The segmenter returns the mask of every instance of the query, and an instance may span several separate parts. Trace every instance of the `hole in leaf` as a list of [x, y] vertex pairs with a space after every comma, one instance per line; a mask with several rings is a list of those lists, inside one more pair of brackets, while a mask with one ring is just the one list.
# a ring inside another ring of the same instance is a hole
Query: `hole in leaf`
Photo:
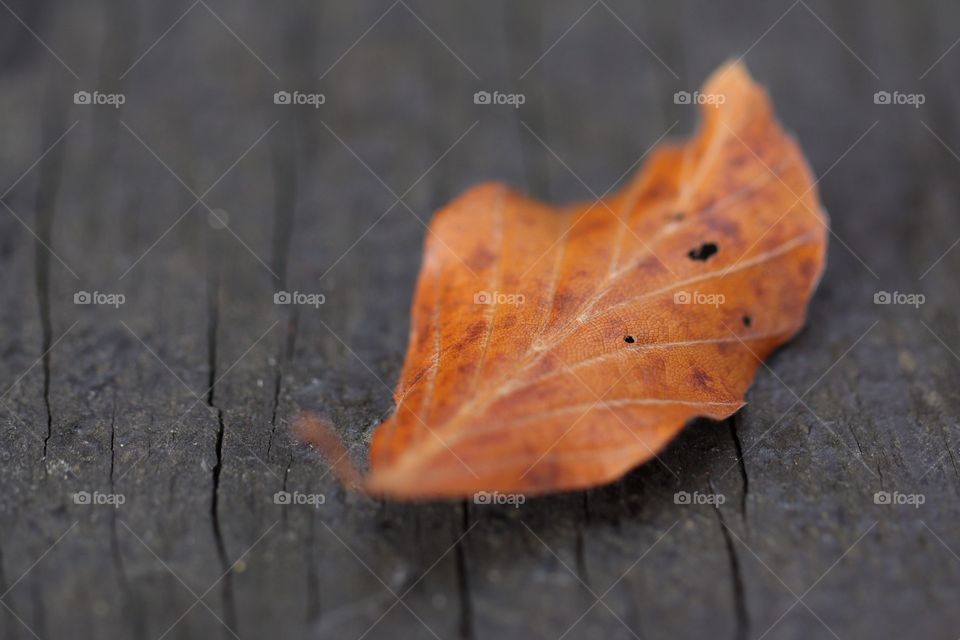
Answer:
[[742, 319], [744, 326], [749, 327], [751, 326], [752, 320], [751, 316], [747, 315], [744, 315]]
[[695, 260], [705, 261], [718, 252], [718, 246], [714, 243], [704, 243], [698, 248], [690, 250], [688, 253], [689, 258]]
[[624, 337], [624, 341], [631, 344], [635, 342], [635, 338], [633, 336], [629, 335]]

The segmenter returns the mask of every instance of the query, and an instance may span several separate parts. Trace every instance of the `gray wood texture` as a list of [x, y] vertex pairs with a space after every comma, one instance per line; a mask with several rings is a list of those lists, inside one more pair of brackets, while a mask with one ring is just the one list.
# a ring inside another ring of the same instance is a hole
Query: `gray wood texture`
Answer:
[[[950, 2], [704, 1], [402, 2], [55, 1], [7, 0], [0, 9], [0, 272], [0, 636], [7, 638], [509, 638], [954, 639], [960, 636], [960, 480], [958, 279], [960, 107], [960, 6]], [[406, 343], [410, 298], [431, 213], [470, 184], [499, 178], [552, 202], [585, 199], [608, 190], [662, 134], [685, 135], [695, 126], [695, 109], [673, 103], [674, 92], [695, 90], [714, 66], [742, 54], [809, 156], [833, 224], [828, 266], [803, 333], [761, 368], [744, 410], [725, 424], [694, 422], [660, 457], [609, 487], [529, 500], [521, 506], [386, 503], [343, 492], [318, 454], [290, 440], [289, 423], [304, 408], [330, 415], [361, 464], [372, 431], [389, 410]], [[521, 108], [473, 104], [478, 90], [523, 93]], [[278, 290], [325, 294], [321, 307], [273, 304]], [[274, 104], [276, 90], [325, 94], [320, 107]], [[922, 106], [874, 104], [874, 91], [924, 94]], [[877, 291], [924, 294], [922, 306], [873, 304]], [[74, 104], [77, 90], [124, 95], [123, 106]], [[277, 491], [324, 494], [322, 506], [274, 504]], [[78, 291], [124, 295], [121, 306], [73, 304]], [[924, 504], [876, 504], [875, 492], [924, 497]], [[76, 504], [76, 493], [122, 497], [123, 505]], [[674, 495], [723, 495], [723, 504], [677, 504]]]

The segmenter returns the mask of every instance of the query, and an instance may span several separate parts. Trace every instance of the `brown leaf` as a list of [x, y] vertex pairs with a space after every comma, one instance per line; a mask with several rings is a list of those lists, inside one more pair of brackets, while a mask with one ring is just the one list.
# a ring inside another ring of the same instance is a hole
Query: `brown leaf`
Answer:
[[413, 305], [410, 343], [396, 396], [397, 412], [374, 433], [366, 489], [393, 498], [464, 497], [481, 490], [531, 494], [590, 487], [611, 481], [655, 455], [695, 416], [723, 419], [737, 411], [761, 361], [803, 327], [806, 306], [824, 268], [827, 228], [811, 173], [796, 143], [778, 125], [767, 97], [738, 62], [717, 70], [700, 95], [724, 97], [701, 106], [702, 124], [697, 136], [684, 144], [663, 144], [652, 152], [644, 168], [617, 193], [602, 200], [557, 209], [496, 183], [472, 188], [435, 216], [428, 238]]

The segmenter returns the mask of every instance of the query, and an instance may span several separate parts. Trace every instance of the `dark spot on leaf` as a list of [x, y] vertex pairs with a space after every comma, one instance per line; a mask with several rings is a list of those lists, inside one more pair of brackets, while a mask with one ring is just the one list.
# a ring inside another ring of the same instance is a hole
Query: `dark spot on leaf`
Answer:
[[571, 308], [576, 302], [575, 298], [565, 291], [561, 292], [558, 291], [555, 296], [553, 306], [554, 309], [559, 316]]
[[694, 260], [705, 261], [718, 252], [718, 246], [714, 243], [704, 243], [699, 247], [688, 252], [688, 257]]
[[624, 337], [624, 341], [627, 343], [633, 344], [635, 342], [635, 338], [633, 336], [629, 335]]
[[692, 372], [692, 381], [696, 388], [703, 390], [709, 390], [711, 385], [712, 380], [711, 376], [700, 368], [694, 368]]
[[742, 319], [743, 324], [747, 327], [751, 326], [752, 320], [751, 316], [747, 315], [744, 315]]
[[684, 219], [685, 215], [686, 214], [682, 211], [677, 211], [672, 214], [672, 219], [675, 221], [680, 221]]
[[483, 321], [477, 321], [470, 324], [463, 333], [460, 343], [463, 345], [469, 344], [479, 339], [484, 334], [487, 329], [487, 324]]
[[483, 247], [480, 247], [469, 257], [467, 261], [472, 267], [474, 269], [479, 271], [488, 268], [497, 259], [497, 255]]

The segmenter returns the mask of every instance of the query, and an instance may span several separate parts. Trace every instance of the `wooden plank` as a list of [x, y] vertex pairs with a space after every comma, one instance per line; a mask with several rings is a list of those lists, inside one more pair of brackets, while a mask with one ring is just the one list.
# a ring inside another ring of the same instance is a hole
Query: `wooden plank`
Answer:
[[[0, 154], [0, 176], [11, 185], [52, 145], [52, 149], [2, 198], [16, 214], [0, 210], [0, 261], [6, 277], [0, 310], [0, 451], [0, 583], [3, 637], [233, 637], [294, 637], [702, 637], [759, 638], [956, 636], [960, 544], [956, 356], [960, 351], [956, 280], [956, 157], [957, 51], [926, 70], [957, 39], [958, 9], [946, 2], [898, 3], [654, 3], [285, 3], [281, 9], [208, 0], [205, 5], [104, 2], [92, 9], [64, 3], [9, 3], [64, 64], [13, 19], [3, 25], [1, 108], [10, 123]], [[498, 178], [554, 202], [591, 198], [613, 184], [663, 132], [687, 133], [696, 120], [692, 110], [673, 103], [673, 92], [694, 89], [721, 60], [749, 50], [746, 60], [809, 155], [835, 230], [825, 276], [804, 332], [760, 371], [746, 409], [725, 424], [694, 422], [659, 458], [606, 488], [530, 500], [518, 508], [466, 504], [392, 505], [343, 492], [319, 456], [289, 438], [289, 424], [302, 409], [330, 416], [361, 464], [372, 430], [387, 413], [406, 344], [409, 302], [431, 213], [473, 182]], [[874, 90], [923, 91], [923, 108], [873, 105]], [[72, 104], [73, 91], [94, 89], [127, 97], [122, 109]], [[471, 94], [480, 90], [524, 93], [521, 108], [474, 105]], [[873, 305], [881, 290], [925, 293], [922, 308]], [[320, 108], [273, 104], [274, 91], [323, 92]], [[77, 291], [124, 294], [121, 307], [73, 304]], [[273, 304], [277, 291], [324, 294], [322, 306]], [[924, 495], [920, 508], [873, 503], [877, 491]], [[274, 504], [277, 491], [325, 497], [320, 506]], [[676, 504], [680, 491], [724, 496], [722, 506]], [[76, 504], [75, 493], [124, 497], [120, 507]]]

